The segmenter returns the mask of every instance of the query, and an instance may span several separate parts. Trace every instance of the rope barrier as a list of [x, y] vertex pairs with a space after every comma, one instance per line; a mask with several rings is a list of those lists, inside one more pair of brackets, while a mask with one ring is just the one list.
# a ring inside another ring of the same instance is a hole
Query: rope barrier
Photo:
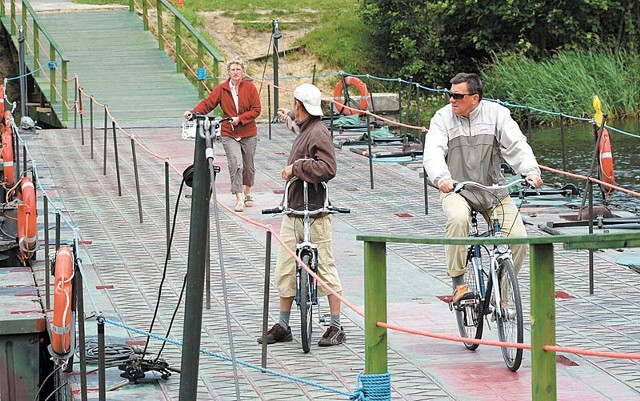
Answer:
[[[242, 360], [236, 359], [235, 362], [240, 365], [259, 371], [263, 373], [267, 373], [299, 383], [311, 386], [350, 398], [354, 395], [353, 394], [331, 388], [327, 386], [286, 374], [285, 374], [250, 363]], [[133, 327], [107, 318], [100, 314], [96, 317], [98, 321], [111, 324], [111, 325], [123, 328], [127, 330], [141, 335], [150, 337], [160, 341], [170, 343], [179, 347], [183, 347], [183, 343], [184, 342], [168, 338]], [[220, 359], [229, 362], [234, 362], [228, 356], [201, 348], [200, 353]]]

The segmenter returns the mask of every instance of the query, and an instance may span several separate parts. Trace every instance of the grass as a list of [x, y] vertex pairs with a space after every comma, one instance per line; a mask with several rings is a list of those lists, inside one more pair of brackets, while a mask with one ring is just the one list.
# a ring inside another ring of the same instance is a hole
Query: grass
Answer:
[[[583, 118], [591, 118], [594, 113], [592, 102], [593, 95], [597, 95], [601, 99], [603, 112], [607, 113], [610, 121], [631, 116], [639, 116], [637, 84], [640, 80], [640, 56], [622, 51], [617, 52], [588, 50], [562, 52], [547, 60], [539, 62], [513, 55], [501, 55], [495, 58], [492, 65], [483, 75], [487, 97], [504, 100], [513, 103]], [[535, 113], [534, 117], [538, 122], [551, 123], [558, 121], [558, 117], [550, 114]]]

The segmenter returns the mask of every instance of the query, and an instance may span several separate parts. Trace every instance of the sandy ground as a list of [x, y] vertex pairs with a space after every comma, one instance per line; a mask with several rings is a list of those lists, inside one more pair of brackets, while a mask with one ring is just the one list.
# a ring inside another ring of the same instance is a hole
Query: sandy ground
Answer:
[[[255, 84], [260, 92], [264, 110], [262, 114], [263, 119], [267, 119], [267, 84], [273, 83], [273, 44], [271, 31], [264, 31], [246, 28], [240, 23], [231, 18], [222, 16], [222, 12], [207, 12], [201, 14], [205, 20], [208, 34], [215, 40], [215, 47], [219, 49], [226, 60], [238, 55], [247, 63], [247, 73], [256, 80]], [[292, 107], [291, 96], [287, 93], [303, 82], [311, 82], [315, 67], [316, 76], [336, 71], [326, 66], [303, 48], [292, 46], [296, 40], [313, 29], [306, 24], [303, 28], [282, 31], [282, 37], [278, 41], [279, 52], [285, 52], [280, 55], [278, 72], [280, 93], [280, 107]], [[324, 96], [331, 96], [337, 77], [325, 79], [316, 79], [316, 83], [320, 88]], [[273, 89], [271, 95], [273, 104]], [[270, 24], [271, 20], [264, 20]]]

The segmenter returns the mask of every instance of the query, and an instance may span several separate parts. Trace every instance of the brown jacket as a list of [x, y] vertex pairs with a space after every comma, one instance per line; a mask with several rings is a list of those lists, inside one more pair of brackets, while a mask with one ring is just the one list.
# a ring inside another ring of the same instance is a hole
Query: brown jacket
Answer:
[[299, 210], [303, 208], [304, 201], [303, 184], [301, 180], [311, 183], [308, 188], [310, 209], [320, 208], [323, 204], [325, 193], [320, 182], [327, 182], [336, 176], [337, 164], [333, 142], [330, 134], [320, 117], [311, 116], [303, 121], [295, 121], [300, 131], [293, 144], [288, 160], [287, 165], [293, 164], [293, 174], [300, 179], [292, 184], [289, 190], [289, 206]]

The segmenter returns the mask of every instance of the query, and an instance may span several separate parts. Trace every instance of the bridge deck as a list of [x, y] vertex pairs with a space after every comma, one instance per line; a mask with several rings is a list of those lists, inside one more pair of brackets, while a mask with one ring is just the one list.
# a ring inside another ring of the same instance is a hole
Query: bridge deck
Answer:
[[[197, 90], [182, 73], [177, 73], [175, 64], [165, 52], [158, 49], [158, 44], [152, 33], [143, 30], [142, 20], [128, 9], [116, 10], [94, 10], [38, 13], [41, 23], [59, 45], [69, 60], [67, 78], [78, 76], [81, 87], [99, 102], [108, 105], [111, 113], [119, 122], [139, 125], [150, 122], [179, 119], [184, 111], [193, 107], [199, 100]], [[37, 81], [45, 96], [50, 99], [49, 82], [43, 73], [38, 75]], [[46, 67], [49, 57], [49, 48], [45, 40], [45, 48], [40, 49], [40, 63]], [[69, 81], [68, 98], [71, 107], [74, 97], [74, 83]], [[63, 105], [59, 101], [53, 104], [56, 115], [61, 119]], [[104, 111], [93, 105], [97, 121], [102, 121]], [[33, 47], [33, 33], [28, 31], [26, 43]], [[27, 64], [33, 66], [33, 54], [28, 51]], [[84, 102], [86, 117], [89, 112], [89, 105], [85, 97]], [[73, 121], [73, 114], [70, 110], [67, 124]], [[5, 27], [10, 25], [10, 18], [4, 18]], [[58, 76], [57, 81], [59, 86], [62, 79]]]

